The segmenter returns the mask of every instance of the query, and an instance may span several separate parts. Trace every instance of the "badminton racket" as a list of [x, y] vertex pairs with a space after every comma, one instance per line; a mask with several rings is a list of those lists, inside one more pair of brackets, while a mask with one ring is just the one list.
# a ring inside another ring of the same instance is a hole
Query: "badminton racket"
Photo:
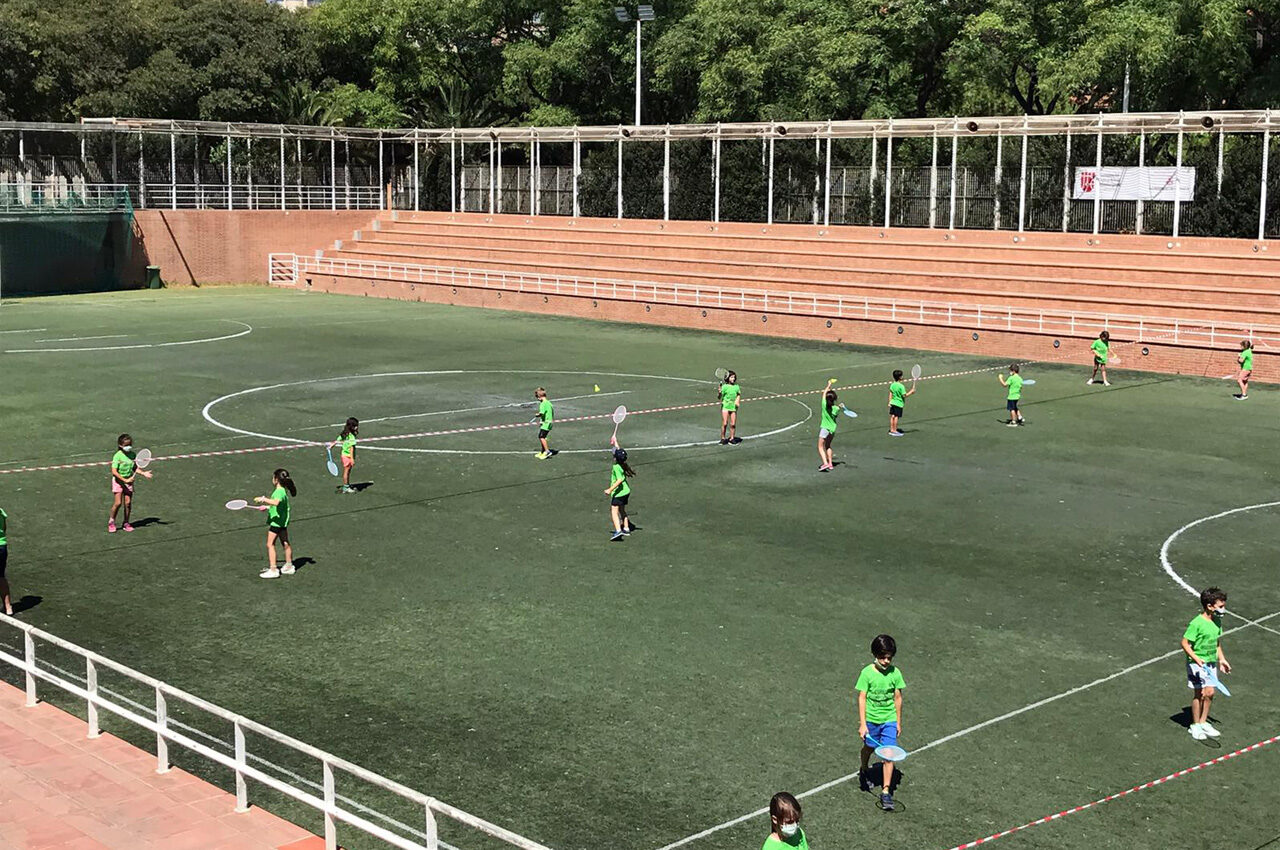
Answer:
[[910, 754], [903, 748], [896, 745], [881, 745], [878, 740], [868, 735], [864, 740], [865, 744], [873, 747], [874, 753], [885, 761], [893, 763], [902, 761]]
[[137, 453], [135, 462], [138, 469], [146, 469], [152, 461], [153, 457], [151, 450], [147, 449], [142, 449]]
[[242, 510], [247, 508], [257, 510], [266, 510], [266, 506], [251, 506], [246, 499], [234, 499], [227, 502], [224, 506], [229, 510]]
[[1200, 665], [1200, 669], [1203, 675], [1203, 680], [1206, 685], [1213, 688], [1222, 694], [1223, 696], [1230, 697], [1231, 695], [1230, 691], [1222, 684], [1213, 667], [1209, 665]]
[[625, 406], [619, 405], [612, 414], [612, 419], [614, 423], [615, 427], [610, 441], [611, 445], [616, 445], [618, 426], [627, 418], [627, 410]]
[[339, 469], [332, 456], [332, 445], [326, 445], [327, 462], [326, 465], [328, 471], [331, 476], [337, 477], [339, 474]]
[[917, 381], [921, 378], [922, 374], [922, 368], [920, 364], [915, 364], [912, 368], [911, 373], [911, 377], [913, 382]]

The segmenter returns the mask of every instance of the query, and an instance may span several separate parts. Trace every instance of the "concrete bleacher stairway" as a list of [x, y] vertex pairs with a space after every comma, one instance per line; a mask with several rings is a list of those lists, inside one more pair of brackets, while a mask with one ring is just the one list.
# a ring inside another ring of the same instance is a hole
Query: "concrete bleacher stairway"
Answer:
[[396, 212], [381, 214], [374, 223], [322, 255], [330, 258], [605, 279], [859, 296], [885, 299], [1145, 316], [1280, 326], [1280, 257], [1269, 243], [1244, 240], [1145, 236], [933, 230], [598, 219], [539, 216]]

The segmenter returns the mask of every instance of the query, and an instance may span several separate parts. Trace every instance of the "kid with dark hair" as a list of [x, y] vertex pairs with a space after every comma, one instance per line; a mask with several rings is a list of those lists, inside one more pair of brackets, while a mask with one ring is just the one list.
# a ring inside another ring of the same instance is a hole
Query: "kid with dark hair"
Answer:
[[1181, 640], [1181, 647], [1187, 657], [1187, 685], [1194, 691], [1191, 707], [1191, 723], [1188, 731], [1195, 740], [1219, 737], [1220, 732], [1209, 723], [1209, 714], [1215, 689], [1210, 683], [1210, 672], [1216, 676], [1219, 670], [1224, 674], [1231, 673], [1231, 667], [1221, 648], [1222, 625], [1221, 618], [1225, 612], [1227, 594], [1217, 587], [1209, 587], [1200, 594], [1201, 611], [1191, 620]]
[[636, 473], [629, 465], [627, 452], [618, 446], [612, 452], [611, 482], [609, 487], [603, 492], [610, 497], [611, 513], [614, 529], [610, 542], [620, 542], [632, 533], [633, 528], [628, 517], [626, 507], [629, 500], [630, 488], [627, 478], [634, 477]]
[[329, 444], [330, 448], [341, 444], [342, 485], [339, 492], [346, 493], [353, 493], [357, 491], [350, 486], [350, 474], [354, 466], [355, 454], [359, 424], [358, 418], [349, 417], [346, 421], [342, 432], [335, 441]]
[[[870, 772], [869, 758], [877, 747], [896, 746], [901, 729], [904, 680], [900, 670], [892, 663], [896, 652], [896, 644], [893, 638], [885, 633], [874, 638], [871, 644], [871, 651], [874, 661], [862, 670], [855, 686], [858, 695], [859, 735], [863, 740], [861, 755], [860, 778], [864, 790], [872, 790], [877, 784]], [[880, 804], [883, 811], [892, 812], [895, 807], [891, 791], [893, 763], [885, 759], [882, 770]]]
[[[273, 579], [283, 574], [287, 575], [295, 573], [296, 569], [292, 561], [292, 549], [288, 531], [291, 514], [291, 498], [297, 496], [297, 489], [287, 469], [277, 468], [272, 477], [274, 489], [270, 496], [259, 496], [254, 499], [255, 503], [267, 505], [268, 525], [266, 542], [269, 564], [268, 568], [260, 573], [260, 578]], [[283, 544], [285, 560], [282, 568], [277, 568], [275, 545], [277, 539]]]
[[786, 791], [773, 794], [769, 807], [771, 826], [771, 832], [764, 842], [762, 850], [808, 850], [807, 840], [804, 832], [799, 825], [802, 814], [800, 803], [794, 795]]

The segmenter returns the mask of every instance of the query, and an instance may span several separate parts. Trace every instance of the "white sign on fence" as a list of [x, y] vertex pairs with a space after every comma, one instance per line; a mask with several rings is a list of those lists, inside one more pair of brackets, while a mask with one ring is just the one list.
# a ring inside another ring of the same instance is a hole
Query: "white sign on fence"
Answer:
[[1096, 195], [1107, 201], [1174, 201], [1175, 197], [1184, 203], [1194, 200], [1195, 180], [1195, 167], [1154, 167], [1076, 167], [1073, 198], [1077, 200], [1093, 200]]

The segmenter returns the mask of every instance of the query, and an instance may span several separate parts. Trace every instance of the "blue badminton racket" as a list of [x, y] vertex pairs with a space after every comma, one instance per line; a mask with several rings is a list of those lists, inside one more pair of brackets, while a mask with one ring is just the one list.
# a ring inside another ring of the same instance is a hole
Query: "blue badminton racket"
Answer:
[[1206, 665], [1200, 665], [1201, 672], [1202, 670], [1204, 683], [1208, 686], [1213, 688], [1224, 696], [1231, 697], [1230, 691], [1222, 684], [1213, 667]]
[[896, 745], [881, 745], [878, 740], [869, 735], [864, 738], [864, 743], [868, 746], [872, 746], [875, 754], [886, 762], [895, 763], [905, 760], [909, 754], [904, 748]]

